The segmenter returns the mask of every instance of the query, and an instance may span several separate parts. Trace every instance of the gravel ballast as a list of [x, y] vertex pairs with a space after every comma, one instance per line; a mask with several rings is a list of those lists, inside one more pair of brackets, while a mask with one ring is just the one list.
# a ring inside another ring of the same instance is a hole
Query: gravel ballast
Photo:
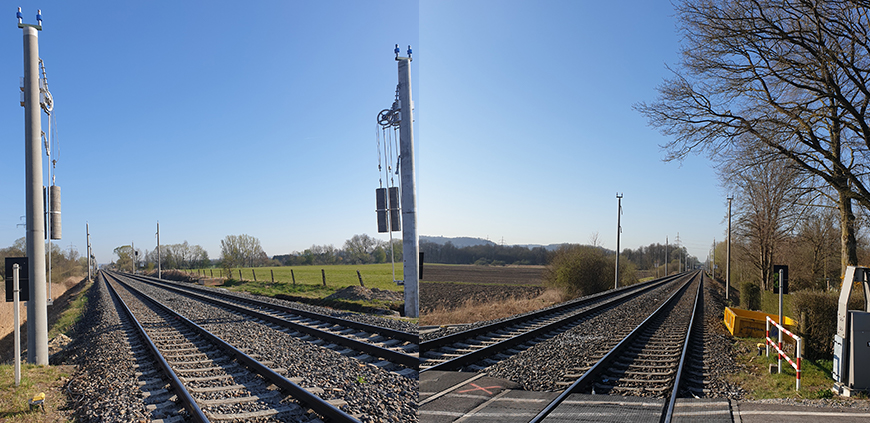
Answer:
[[[136, 284], [158, 299], [222, 338], [287, 370], [286, 376], [302, 378], [301, 386], [323, 388], [322, 398], [346, 401], [344, 409], [366, 423], [416, 422], [418, 381], [362, 362], [297, 338], [263, 324], [249, 321], [235, 314], [142, 284]], [[130, 352], [130, 336], [124, 327], [101, 277], [88, 293], [88, 302], [81, 319], [72, 332], [73, 342], [62, 352], [52, 357], [52, 363], [77, 365], [77, 370], [68, 384], [69, 395], [73, 399], [76, 419], [83, 422], [114, 421], [149, 421], [155, 418], [147, 410], [138, 378], [136, 358]], [[332, 310], [292, 302], [293, 307], [340, 317], [351, 316], [355, 320], [415, 333], [417, 326], [401, 321]], [[289, 302], [274, 300], [283, 304]]]

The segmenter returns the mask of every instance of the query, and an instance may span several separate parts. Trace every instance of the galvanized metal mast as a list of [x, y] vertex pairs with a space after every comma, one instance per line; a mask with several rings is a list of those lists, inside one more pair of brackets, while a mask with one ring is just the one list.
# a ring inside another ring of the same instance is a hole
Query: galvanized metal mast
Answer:
[[48, 345], [46, 280], [44, 207], [42, 193], [41, 120], [41, 111], [39, 101], [39, 70], [38, 33], [41, 29], [41, 10], [37, 14], [37, 25], [24, 24], [21, 21], [19, 8], [19, 28], [23, 28], [24, 58], [24, 85], [26, 176], [26, 221], [27, 225], [26, 248], [29, 261], [30, 289], [30, 300], [27, 306], [28, 351], [27, 362], [42, 365], [48, 365]]
[[87, 250], [87, 255], [88, 277], [88, 281], [92, 281], [92, 262], [91, 264], [92, 256], [90, 239], [89, 230], [89, 223], [86, 223], [86, 228]]
[[160, 246], [160, 241], [159, 237], [160, 235], [159, 224], [159, 220], [157, 223], [157, 260], [158, 279], [162, 278], [161, 277], [161, 265]]
[[621, 206], [621, 199], [624, 198], [622, 194], [617, 193], [616, 197], [618, 200], [617, 227], [616, 257], [615, 264], [615, 282], [614, 289], [618, 288], [619, 274], [620, 239], [621, 231], [621, 215], [622, 211]]
[[407, 57], [400, 57], [397, 52], [400, 109], [401, 113], [400, 130], [400, 154], [401, 202], [403, 230], [403, 267], [405, 315], [414, 318], [419, 317], [419, 292], [418, 288], [419, 274], [419, 240], [417, 230], [416, 201], [415, 164], [413, 129], [413, 107], [411, 91], [411, 76], [410, 67], [412, 50], [409, 45], [407, 52]]
[[731, 247], [731, 206], [733, 197], [727, 197], [728, 203], [728, 232], [727, 236], [726, 259], [726, 282], [725, 299], [728, 300], [729, 298], [730, 282], [730, 269]]

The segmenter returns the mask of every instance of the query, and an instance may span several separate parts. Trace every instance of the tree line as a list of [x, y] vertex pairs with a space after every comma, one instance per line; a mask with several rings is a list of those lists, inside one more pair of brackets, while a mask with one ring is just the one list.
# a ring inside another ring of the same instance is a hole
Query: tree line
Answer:
[[337, 248], [333, 245], [313, 245], [301, 252], [297, 251], [287, 254], [274, 256], [273, 260], [284, 266], [309, 265], [354, 264], [385, 263], [390, 262], [390, 254], [392, 253], [393, 261], [401, 262], [403, 258], [402, 239], [396, 239], [392, 240], [392, 250], [390, 242], [377, 239], [365, 234], [358, 234], [345, 241], [343, 248]]
[[[186, 240], [180, 244], [168, 244], [160, 246], [159, 261], [161, 269], [190, 269], [208, 267], [212, 265], [206, 250], [201, 245], [191, 245]], [[113, 253], [117, 258], [109, 265], [113, 268], [124, 271], [132, 271], [135, 262], [135, 269], [153, 270], [158, 267], [158, 250], [143, 250], [138, 248], [134, 249], [132, 245], [125, 245], [114, 248]]]
[[[87, 271], [87, 258], [81, 255], [76, 248], [71, 246], [64, 250], [56, 244], [52, 242], [51, 247], [50, 261], [52, 270], [51, 283], [59, 283], [70, 277], [79, 277], [85, 275]], [[5, 248], [0, 248], [0, 263], [5, 263], [5, 257], [26, 257], [26, 238], [22, 237], [14, 241], [13, 245]], [[0, 278], [5, 278], [5, 266], [0, 265]], [[46, 272], [48, 267], [49, 259], [48, 248], [46, 251]]]
[[635, 250], [628, 248], [624, 249], [620, 256], [622, 261], [624, 259], [630, 261], [639, 271], [654, 270], [659, 267], [663, 268], [667, 260], [669, 270], [687, 269], [692, 269], [700, 264], [697, 257], [689, 255], [688, 251], [685, 246], [681, 246], [673, 244], [664, 245], [657, 243], [639, 247]]
[[457, 264], [504, 265], [508, 264], [525, 265], [547, 265], [552, 254], [543, 247], [504, 246], [493, 244], [486, 244], [463, 247], [456, 247], [449, 241], [444, 244], [425, 241], [420, 241], [420, 251], [424, 253], [424, 261], [432, 263]]
[[[206, 250], [199, 245], [187, 243], [162, 245], [160, 249], [160, 261], [162, 269], [191, 269], [215, 266], [231, 269], [243, 267], [354, 264], [386, 263], [390, 261], [390, 242], [377, 239], [365, 234], [357, 234], [345, 241], [341, 249], [331, 245], [313, 245], [305, 250], [270, 257], [263, 249], [258, 238], [246, 234], [226, 236], [221, 242], [221, 254], [219, 259], [211, 261]], [[429, 263], [495, 265], [548, 265], [555, 253], [542, 247], [509, 246], [486, 244], [463, 247], [456, 247], [450, 242], [443, 244], [421, 240], [419, 249], [424, 255], [424, 261]], [[665, 246], [656, 243], [634, 250], [626, 248], [621, 255], [622, 259], [632, 263], [634, 268], [641, 270], [653, 270], [656, 265], [664, 266]], [[138, 269], [154, 270], [157, 266], [157, 250], [133, 250], [129, 244], [115, 248], [116, 258], [112, 265], [120, 269], [132, 269], [133, 256], [138, 259]], [[685, 247], [669, 245], [667, 249], [672, 269], [676, 269], [681, 257], [688, 256]], [[394, 261], [401, 262], [403, 257], [402, 239], [393, 239], [392, 252]], [[696, 257], [690, 257], [690, 267], [698, 262]], [[614, 255], [613, 251], [602, 249], [605, 255]]]

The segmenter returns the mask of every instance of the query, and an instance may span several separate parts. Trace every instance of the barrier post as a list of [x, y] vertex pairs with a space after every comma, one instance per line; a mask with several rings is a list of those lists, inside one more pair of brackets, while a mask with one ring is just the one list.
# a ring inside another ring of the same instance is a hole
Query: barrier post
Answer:
[[[766, 325], [767, 329], [766, 333], [767, 355], [769, 358], [770, 352], [769, 346], [772, 344], [778, 355], [781, 364], [782, 357], [796, 370], [796, 390], [800, 389], [801, 358], [802, 354], [802, 341], [800, 337], [792, 333], [779, 323], [775, 322], [768, 316], [766, 318]], [[778, 337], [780, 340], [783, 334], [787, 335], [796, 340], [796, 345], [795, 360], [793, 360], [783, 351], [781, 341], [777, 342], [770, 338], [769, 332], [769, 328], [772, 323], [778, 330], [780, 332]]]

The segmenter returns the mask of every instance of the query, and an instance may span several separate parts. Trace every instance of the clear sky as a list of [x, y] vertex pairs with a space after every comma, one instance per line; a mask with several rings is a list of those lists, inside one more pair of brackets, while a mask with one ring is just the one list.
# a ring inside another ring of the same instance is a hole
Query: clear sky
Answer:
[[[668, 75], [665, 65], [677, 63], [679, 42], [669, 1], [632, 2], [467, 0], [179, 2], [81, 2], [20, 0], [26, 23], [35, 23], [36, 8], [44, 12], [39, 44], [55, 106], [58, 133], [57, 182], [62, 188], [63, 248], [85, 249], [85, 223], [89, 221], [93, 247], [100, 264], [115, 260], [111, 250], [134, 241], [138, 249], [155, 249], [156, 222], [160, 221], [162, 244], [187, 242], [204, 246], [212, 259], [220, 256], [220, 240], [227, 235], [248, 234], [259, 238], [268, 255], [285, 254], [317, 244], [341, 245], [354, 234], [377, 235], [374, 190], [378, 185], [375, 115], [391, 105], [398, 80], [392, 45], [413, 46], [412, 79], [415, 107], [419, 234], [481, 237], [508, 244], [588, 243], [595, 231], [604, 247], [615, 248], [616, 192], [623, 193], [623, 249], [680, 237], [691, 253], [704, 259], [714, 238], [722, 239], [726, 201], [707, 158], [694, 156], [681, 163], [662, 163], [662, 137], [630, 106], [655, 99], [655, 87]], [[7, 87], [0, 106], [0, 205], [0, 247], [26, 235], [19, 218], [25, 213], [23, 110], [18, 103], [22, 60], [22, 37], [13, 6], [7, 6], [0, 42], [7, 59], [0, 62], [0, 80]]]

